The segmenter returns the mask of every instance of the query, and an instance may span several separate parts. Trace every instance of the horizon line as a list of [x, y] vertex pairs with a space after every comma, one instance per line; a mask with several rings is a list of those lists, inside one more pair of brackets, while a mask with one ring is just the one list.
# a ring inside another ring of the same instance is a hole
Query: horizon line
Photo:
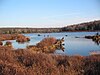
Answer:
[[28, 26], [30, 27], [25, 26], [27, 27], [23, 26], [25, 27], [16, 26], [12, 26], [6, 27], [8, 26], [3, 27], [0, 27], [1, 28], [61, 28], [69, 26], [76, 25], [84, 23], [95, 22], [96, 21], [100, 21], [100, 19], [96, 20], [88, 21], [86, 21], [78, 23], [69, 24], [65, 26], [59, 27], [36, 27]]

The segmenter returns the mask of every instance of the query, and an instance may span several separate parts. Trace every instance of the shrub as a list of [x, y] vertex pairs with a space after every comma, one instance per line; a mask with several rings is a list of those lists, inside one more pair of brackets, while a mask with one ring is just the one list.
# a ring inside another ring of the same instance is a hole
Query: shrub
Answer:
[[13, 42], [7, 41], [4, 46], [6, 46], [10, 48], [13, 48], [12, 43]]
[[16, 42], [22, 43], [30, 41], [30, 38], [27, 37], [23, 35], [19, 34], [16, 39]]
[[50, 46], [56, 43], [57, 39], [56, 41], [56, 38], [50, 37], [49, 38], [45, 38], [37, 44], [37, 48], [38, 47]]

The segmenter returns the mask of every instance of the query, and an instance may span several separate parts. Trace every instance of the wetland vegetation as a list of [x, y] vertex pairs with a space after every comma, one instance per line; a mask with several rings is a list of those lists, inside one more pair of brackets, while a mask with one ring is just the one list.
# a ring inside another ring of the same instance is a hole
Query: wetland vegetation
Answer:
[[[59, 75], [100, 75], [100, 54], [81, 56], [83, 55], [77, 54], [71, 55], [55, 53], [57, 51], [55, 50], [64, 51], [68, 51], [64, 48], [69, 44], [66, 44], [66, 42], [68, 43], [72, 42], [73, 46], [69, 45], [72, 47], [66, 49], [69, 49], [73, 47], [73, 49], [75, 49], [75, 45], [76, 47], [81, 46], [80, 44], [82, 44], [81, 41], [83, 42], [84, 41], [82, 40], [91, 42], [90, 41], [94, 44], [91, 40], [93, 40], [95, 43], [96, 41], [99, 47], [100, 40], [100, 36], [99, 33], [95, 34], [90, 32], [90, 33], [87, 32], [84, 34], [81, 32], [81, 34], [77, 32], [73, 33], [72, 32], [66, 33], [55, 33], [51, 35], [50, 33], [39, 33], [41, 32], [45, 32], [43, 28], [43, 31], [41, 28], [40, 30], [36, 29], [38, 33], [34, 36], [25, 36], [31, 34], [20, 34], [23, 33], [30, 33], [34, 31], [31, 31], [31, 27], [30, 29], [21, 28], [23, 29], [17, 28], [7, 28], [9, 29], [4, 28], [4, 29], [2, 28], [0, 32], [1, 32], [0, 37], [0, 75], [56, 75], [54, 74]], [[25, 46], [23, 49], [19, 48], [16, 49], [13, 44], [13, 42], [18, 42], [18, 44], [23, 43], [21, 44], [28, 42], [35, 42], [32, 40], [37, 40], [35, 39], [40, 40], [40, 39], [42, 40], [37, 42], [37, 43]], [[62, 29], [60, 28], [52, 28], [48, 30], [45, 31], [47, 32], [62, 32]], [[88, 26], [94, 24], [98, 27], [97, 25], [99, 25], [100, 26], [98, 21], [93, 21], [95, 22], [90, 22], [89, 21]], [[86, 26], [87, 23], [82, 23], [83, 27]], [[66, 28], [64, 28], [63, 31], [66, 31]], [[75, 29], [75, 25], [70, 27], [74, 27]], [[84, 28], [81, 28], [84, 32]], [[75, 42], [79, 42], [79, 44], [78, 44]], [[100, 31], [97, 28], [98, 32]], [[95, 30], [95, 26], [93, 26], [94, 28]], [[73, 31], [75, 30], [71, 30], [69, 31]], [[11, 43], [11, 40], [14, 40], [14, 41], [12, 41]], [[87, 33], [89, 34], [87, 35], [86, 35]], [[90, 30], [91, 32], [91, 27]], [[85, 29], [87, 29], [86, 27]], [[34, 30], [33, 28], [32, 30]], [[82, 30], [78, 30], [80, 31]], [[33, 35], [32, 33], [31, 35]], [[57, 39], [56, 37], [57, 35]], [[5, 40], [5, 44], [4, 42]], [[86, 48], [88, 48], [87, 46]], [[74, 51], [76, 50], [72, 50]], [[81, 49], [80, 51], [82, 51]], [[93, 31], [93, 28], [92, 29]]]

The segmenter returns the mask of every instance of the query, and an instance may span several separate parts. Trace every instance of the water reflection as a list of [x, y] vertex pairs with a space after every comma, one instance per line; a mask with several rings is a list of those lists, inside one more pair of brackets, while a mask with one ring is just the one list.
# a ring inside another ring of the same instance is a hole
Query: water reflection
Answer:
[[96, 36], [93, 40], [98, 46], [100, 43], [100, 34], [99, 33], [95, 33], [97, 34], [94, 36]]
[[[64, 36], [62, 39], [58, 39], [56, 44], [57, 48], [57, 50], [62, 50], [64, 52], [65, 47], [64, 46], [63, 41], [64, 43]], [[57, 45], [58, 45], [58, 46], [57, 47]]]
[[100, 45], [100, 40], [92, 40], [98, 45]]
[[[38, 36], [38, 33], [23, 34], [26, 36], [30, 37], [30, 41], [27, 43], [26, 41], [24, 44], [20, 44], [15, 41], [16, 40], [11, 40], [13, 47], [17, 49], [18, 48], [26, 48], [27, 45], [35, 45], [39, 42], [44, 38], [47, 37], [48, 34], [50, 37], [54, 37], [58, 39], [62, 39], [60, 38], [64, 37], [64, 42], [61, 47], [56, 50], [55, 53], [65, 54], [70, 55], [78, 54], [86, 56], [86, 55], [90, 55], [88, 53], [91, 51], [96, 50], [100, 50], [100, 41], [94, 41], [91, 39], [79, 38], [75, 38], [76, 36], [79, 37], [89, 36], [87, 35], [92, 36], [96, 34], [96, 32], [67, 32], [63, 33], [41, 33], [41, 36]], [[66, 34], [67, 36], [68, 37], [65, 36]], [[45, 37], [44, 36], [45, 34]], [[4, 42], [5, 44], [5, 41]]]
[[89, 39], [93, 39], [91, 40], [94, 41], [98, 46], [100, 43], [100, 36], [98, 32], [94, 35], [92, 36], [85, 36], [85, 38]]

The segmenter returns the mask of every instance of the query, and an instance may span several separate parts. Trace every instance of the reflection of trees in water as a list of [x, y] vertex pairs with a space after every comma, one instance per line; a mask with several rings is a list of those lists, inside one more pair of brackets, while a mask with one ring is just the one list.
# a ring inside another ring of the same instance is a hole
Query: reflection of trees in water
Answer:
[[98, 46], [100, 43], [100, 34], [97, 32], [95, 35], [91, 36], [85, 36], [85, 38], [89, 39], [93, 39], [91, 40], [94, 41]]
[[92, 40], [98, 45], [100, 44], [100, 36], [98, 32], [97, 32], [95, 36], [94, 36]]
[[57, 50], [62, 50], [64, 53], [64, 48], [65, 50], [64, 46], [63, 41], [64, 43], [64, 36], [63, 38], [59, 40], [58, 38], [56, 45]]
[[64, 45], [65, 44], [59, 44], [61, 45], [57, 47], [57, 50], [62, 50], [64, 53], [64, 48], [65, 50]]
[[100, 45], [100, 40], [92, 40], [98, 45]]

